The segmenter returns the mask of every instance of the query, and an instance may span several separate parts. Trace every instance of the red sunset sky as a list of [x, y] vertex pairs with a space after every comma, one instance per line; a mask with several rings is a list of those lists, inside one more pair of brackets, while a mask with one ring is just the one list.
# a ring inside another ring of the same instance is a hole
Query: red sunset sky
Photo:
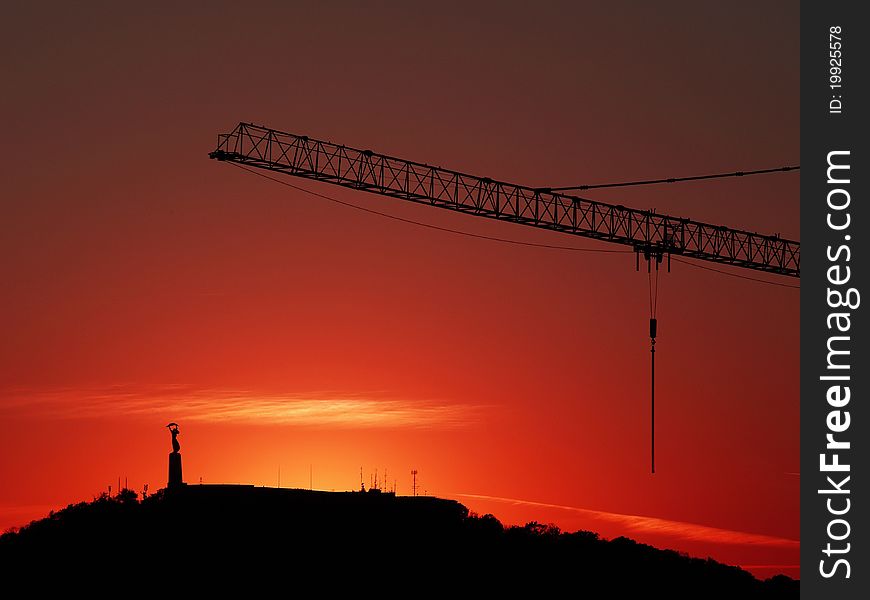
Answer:
[[[799, 9], [796, 3], [616, 2], [601, 3], [226, 2], [222, 3], [5, 3], [0, 20], [3, 233], [0, 237], [0, 530], [25, 523], [69, 502], [87, 500], [125, 476], [135, 489], [166, 485], [167, 421], [179, 421], [186, 481], [254, 483], [293, 486], [325, 489], [357, 489], [360, 466], [397, 477], [399, 493], [410, 493], [410, 468], [419, 469], [422, 488], [513, 524], [533, 519], [617, 535], [750, 567], [757, 575], [798, 574], [799, 292], [677, 264], [661, 280], [657, 357], [657, 474], [649, 474], [649, 358], [647, 277], [630, 254], [590, 254], [501, 244], [425, 229], [350, 210], [207, 159], [217, 137], [243, 120], [501, 180], [547, 186], [795, 165], [799, 156]], [[798, 173], [705, 183], [587, 192], [596, 199], [799, 240]], [[335, 198], [438, 226], [525, 241], [602, 248], [603, 243], [442, 211], [312, 182], [292, 181]], [[793, 285], [794, 280], [728, 270]]]

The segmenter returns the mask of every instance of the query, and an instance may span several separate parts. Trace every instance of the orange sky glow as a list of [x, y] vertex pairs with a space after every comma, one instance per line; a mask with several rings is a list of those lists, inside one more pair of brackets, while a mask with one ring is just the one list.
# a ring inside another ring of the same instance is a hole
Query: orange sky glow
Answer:
[[[408, 495], [414, 468], [425, 493], [457, 499], [478, 513], [491, 512], [507, 523], [552, 522], [566, 530], [588, 529], [745, 566], [760, 576], [799, 575], [799, 290], [726, 276], [679, 263], [660, 275], [656, 356], [657, 474], [649, 474], [649, 301], [646, 269], [636, 272], [634, 254], [592, 254], [504, 244], [418, 227], [354, 211], [207, 159], [218, 135], [242, 120], [506, 181], [551, 186], [783, 166], [799, 160], [798, 7], [774, 0], [747, 7], [678, 1], [652, 4], [618, 1], [609, 3], [444, 3], [438, 5], [264, 2], [256, 9], [221, 1], [202, 11], [188, 6], [21, 4], [0, 22], [5, 90], [0, 104], [11, 121], [4, 127], [0, 307], [0, 529], [17, 526], [71, 502], [87, 500], [125, 478], [136, 491], [166, 485], [167, 422], [178, 421], [186, 481], [254, 483], [281, 486], [349, 490], [377, 473]], [[588, 192], [595, 199], [799, 240], [798, 173], [706, 183]], [[611, 249], [599, 242], [454, 213], [296, 179], [305, 189], [438, 227], [538, 243]], [[800, 282], [722, 267], [726, 271], [794, 285]]]

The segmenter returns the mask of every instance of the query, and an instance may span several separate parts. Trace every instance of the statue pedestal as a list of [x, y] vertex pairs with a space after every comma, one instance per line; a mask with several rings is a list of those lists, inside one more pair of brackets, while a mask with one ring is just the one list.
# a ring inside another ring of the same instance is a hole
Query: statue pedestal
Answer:
[[169, 454], [169, 470], [168, 487], [171, 488], [179, 487], [183, 485], [182, 470], [182, 465], [181, 454], [173, 452]]

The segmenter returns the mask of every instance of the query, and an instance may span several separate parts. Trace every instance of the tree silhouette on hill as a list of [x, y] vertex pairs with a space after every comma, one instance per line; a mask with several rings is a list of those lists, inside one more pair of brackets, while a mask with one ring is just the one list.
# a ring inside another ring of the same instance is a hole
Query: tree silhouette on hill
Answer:
[[114, 498], [104, 494], [91, 501], [74, 504], [0, 537], [0, 563], [12, 573], [19, 569], [37, 567], [49, 571], [62, 566], [97, 578], [105, 573], [167, 577], [184, 573], [194, 565], [202, 565], [222, 581], [244, 582], [271, 571], [332, 583], [389, 571], [392, 580], [406, 576], [441, 590], [476, 590], [487, 595], [524, 591], [540, 598], [557, 594], [596, 598], [662, 597], [667, 598], [798, 598], [800, 583], [782, 575], [761, 581], [739, 568], [669, 550], [662, 550], [622, 537], [607, 541], [590, 531], [563, 532], [553, 525], [531, 522], [523, 526], [505, 527], [492, 515], [476, 515], [457, 502], [429, 497], [400, 497], [353, 492], [335, 493], [242, 486], [190, 486], [177, 490], [162, 490], [140, 501], [134, 491], [124, 489]]

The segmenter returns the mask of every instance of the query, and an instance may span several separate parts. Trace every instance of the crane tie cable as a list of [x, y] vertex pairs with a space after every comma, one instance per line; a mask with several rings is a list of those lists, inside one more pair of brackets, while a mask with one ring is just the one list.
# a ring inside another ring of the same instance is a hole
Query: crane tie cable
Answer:
[[298, 186], [288, 182], [256, 171], [232, 162], [229, 163], [234, 166], [250, 173], [308, 194], [351, 208], [364, 212], [409, 224], [449, 233], [480, 239], [510, 244], [550, 249], [583, 252], [632, 254], [633, 250], [624, 250], [589, 248], [538, 243], [491, 236], [443, 227], [423, 222], [412, 220], [361, 206], [348, 202]]
[[[371, 214], [429, 229], [480, 239], [516, 245], [568, 251], [622, 254], [635, 252], [631, 250], [623, 250], [588, 248], [537, 243], [485, 235], [443, 227], [406, 218], [364, 207], [304, 188], [232, 162], [230, 164], [249, 173], [313, 196], [321, 198], [337, 204]], [[800, 285], [792, 285], [734, 273], [702, 265], [675, 257], [671, 259], [675, 261], [693, 267], [725, 275], [759, 283], [778, 286], [793, 289], [800, 289]]]
[[543, 188], [552, 191], [587, 190], [593, 189], [636, 186], [673, 183], [734, 177], [739, 177], [800, 170], [800, 165], [754, 170], [692, 176], [657, 179], [583, 185]]

